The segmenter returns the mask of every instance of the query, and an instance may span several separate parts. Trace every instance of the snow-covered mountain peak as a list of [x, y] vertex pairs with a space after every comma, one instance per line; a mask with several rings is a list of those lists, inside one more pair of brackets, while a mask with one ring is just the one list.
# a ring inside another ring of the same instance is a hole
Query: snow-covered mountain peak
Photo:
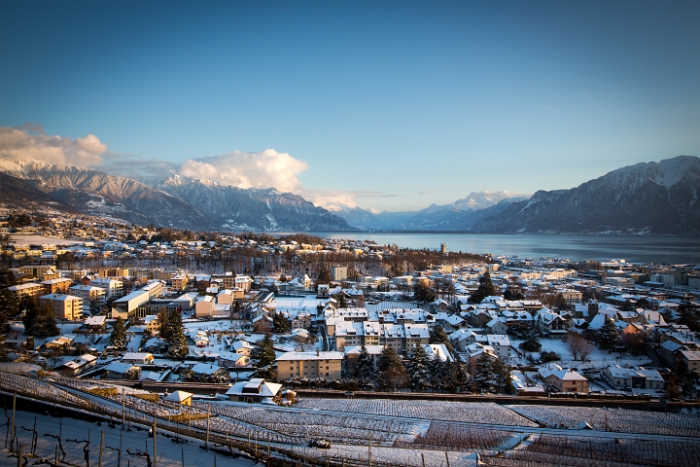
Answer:
[[482, 191], [480, 192], [471, 192], [468, 196], [453, 203], [453, 206], [458, 209], [465, 210], [474, 210], [474, 211], [487, 208], [493, 206], [506, 199], [513, 198], [526, 198], [531, 195], [520, 194], [507, 191]]

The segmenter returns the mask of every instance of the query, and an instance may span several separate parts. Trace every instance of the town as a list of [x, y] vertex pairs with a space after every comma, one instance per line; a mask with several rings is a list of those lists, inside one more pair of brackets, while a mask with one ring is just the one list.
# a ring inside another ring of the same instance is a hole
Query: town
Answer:
[[[199, 233], [80, 218], [37, 218], [21, 213], [0, 220], [2, 251], [0, 324], [4, 327], [2, 351], [4, 377], [0, 381], [6, 393], [16, 392], [17, 378], [50, 374], [68, 389], [100, 388], [119, 402], [118, 388], [159, 394], [162, 401], [185, 406], [224, 401], [266, 406], [303, 407], [308, 394], [379, 400], [389, 394], [409, 394], [417, 398], [439, 395], [558, 400], [601, 401], [697, 405], [700, 352], [700, 279], [695, 265], [631, 264], [622, 259], [573, 263], [561, 258], [523, 258], [448, 252], [444, 244], [433, 250], [412, 250], [365, 241], [329, 240], [302, 234], [290, 235]], [[522, 414], [537, 419], [542, 415]]]

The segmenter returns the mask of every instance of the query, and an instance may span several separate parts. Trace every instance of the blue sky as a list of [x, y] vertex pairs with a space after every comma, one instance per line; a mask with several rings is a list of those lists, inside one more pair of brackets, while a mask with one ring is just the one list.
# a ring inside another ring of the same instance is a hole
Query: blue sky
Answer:
[[[72, 141], [72, 151], [63, 161], [94, 165], [115, 173], [172, 173], [213, 178], [222, 183], [293, 191], [326, 206], [340, 202], [376, 209], [411, 210], [454, 201], [474, 191], [501, 190], [523, 193], [572, 187], [626, 165], [700, 153], [700, 2], [657, 1], [401, 2], [265, 2], [136, 2], [17, 2], [5, 0], [0, 8], [0, 126], [14, 129], [12, 143], [0, 141], [0, 148], [13, 155], [52, 154], [26, 147]], [[25, 122], [42, 125], [30, 131]]]

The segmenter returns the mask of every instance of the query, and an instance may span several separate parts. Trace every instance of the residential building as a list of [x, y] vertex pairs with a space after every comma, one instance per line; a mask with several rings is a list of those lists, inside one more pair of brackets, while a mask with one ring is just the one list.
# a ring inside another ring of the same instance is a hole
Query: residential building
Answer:
[[99, 311], [105, 303], [105, 290], [99, 287], [87, 285], [77, 285], [69, 287], [69, 295], [80, 297], [83, 301], [83, 312], [87, 314], [99, 312]]
[[119, 280], [112, 279], [106, 278], [98, 278], [90, 281], [90, 285], [101, 288], [105, 290], [105, 297], [106, 299], [122, 297], [124, 294], [123, 286], [123, 282]]
[[573, 370], [568, 369], [564, 369], [560, 366], [551, 362], [550, 364], [544, 367], [540, 368], [539, 373], [543, 380], [549, 385], [554, 387], [558, 392], [566, 392], [587, 393], [589, 389], [587, 378]]
[[48, 295], [49, 294], [54, 294], [58, 293], [63, 294], [67, 294], [70, 286], [72, 285], [73, 281], [69, 279], [65, 278], [57, 278], [43, 281], [41, 283], [44, 287], [44, 293]]
[[163, 398], [164, 401], [173, 402], [185, 406], [191, 406], [192, 402], [193, 394], [182, 390], [178, 390], [168, 395]]
[[248, 366], [250, 362], [249, 356], [238, 353], [225, 352], [218, 355], [217, 359], [217, 363], [219, 367], [226, 368], [240, 368]]
[[182, 291], [186, 289], [188, 284], [188, 278], [187, 274], [175, 274], [171, 279], [172, 289], [175, 290]]
[[337, 282], [347, 280], [348, 276], [347, 266], [331, 266], [331, 280]]
[[82, 318], [83, 310], [83, 301], [81, 298], [69, 295], [59, 294], [52, 294], [39, 297], [39, 304], [48, 303], [51, 305], [55, 313], [57, 319], [68, 320], [76, 320]]
[[28, 276], [33, 277], [40, 280], [44, 280], [49, 279], [44, 277], [45, 273], [54, 274], [53, 265], [26, 265], [19, 268], [22, 274]]
[[207, 295], [200, 298], [195, 304], [195, 318], [211, 318], [214, 313], [215, 300], [213, 296]]
[[74, 377], [96, 367], [97, 357], [89, 354], [85, 354], [81, 356], [63, 364], [63, 365], [53, 370], [63, 375], [63, 376]]
[[45, 289], [42, 284], [30, 283], [26, 283], [8, 287], [8, 291], [9, 290], [15, 293], [20, 301], [26, 297], [32, 297], [36, 298], [44, 294]]
[[341, 368], [343, 357], [343, 353], [339, 352], [325, 352], [317, 351], [315, 352], [288, 352], [280, 356], [276, 360], [277, 364], [278, 380], [283, 380], [289, 378], [302, 378], [313, 379], [317, 378], [334, 379], [341, 379]]
[[254, 403], [260, 403], [266, 400], [272, 400], [277, 398], [282, 388], [282, 384], [268, 382], [260, 378], [255, 378], [248, 381], [235, 382], [230, 389], [225, 393], [231, 401]]
[[85, 321], [85, 325], [90, 331], [94, 332], [98, 332], [104, 330], [107, 316], [99, 315], [95, 316], [88, 317]]
[[124, 379], [135, 380], [139, 379], [141, 372], [141, 368], [128, 363], [113, 361], [107, 365], [104, 369], [109, 379]]
[[149, 365], [153, 363], [154, 358], [151, 353], [143, 352], [126, 352], [121, 359], [122, 362], [126, 363], [142, 365]]
[[628, 368], [617, 365], [612, 365], [601, 370], [601, 377], [609, 384], [619, 390], [627, 388], [636, 388], [654, 390], [659, 390], [664, 388], [664, 380], [657, 370], [649, 370], [642, 368]]

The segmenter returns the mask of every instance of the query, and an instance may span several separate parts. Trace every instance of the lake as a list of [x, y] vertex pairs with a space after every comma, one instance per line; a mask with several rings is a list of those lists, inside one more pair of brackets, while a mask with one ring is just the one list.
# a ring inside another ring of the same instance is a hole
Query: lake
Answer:
[[700, 240], [696, 237], [650, 236], [598, 236], [576, 235], [518, 235], [496, 234], [440, 233], [309, 233], [324, 238], [339, 239], [372, 240], [379, 244], [396, 244], [400, 247], [438, 250], [441, 244], [445, 243], [448, 251], [526, 257], [546, 257], [567, 258], [573, 261], [591, 260], [606, 261], [613, 259], [624, 259], [629, 262], [642, 263], [667, 263], [671, 264], [692, 263], [700, 263]]

